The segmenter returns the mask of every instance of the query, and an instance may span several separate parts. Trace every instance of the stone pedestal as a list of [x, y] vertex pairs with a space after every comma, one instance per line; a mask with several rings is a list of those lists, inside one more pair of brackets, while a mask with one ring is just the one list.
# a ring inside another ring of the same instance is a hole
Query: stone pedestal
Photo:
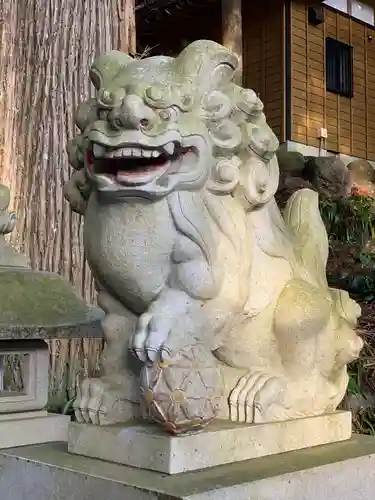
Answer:
[[352, 440], [245, 461], [195, 472], [189, 472], [172, 476], [68, 454], [66, 444], [54, 443], [0, 451], [0, 500], [101, 500], [105, 499], [116, 500], [342, 500], [371, 500], [374, 496], [375, 472], [375, 438], [366, 436], [354, 436]]
[[180, 436], [170, 436], [155, 426], [147, 425], [110, 426], [104, 427], [74, 423], [69, 424], [69, 451], [76, 454], [169, 474], [198, 470], [245, 460], [351, 439], [351, 412], [336, 412], [331, 414], [294, 420], [255, 425], [234, 424], [226, 421], [214, 422], [200, 433]]
[[0, 414], [0, 449], [4, 449], [19, 446], [58, 441], [67, 441], [68, 433], [68, 427], [70, 420], [70, 416], [62, 415], [50, 414], [46, 411], [33, 411], [11, 414]]

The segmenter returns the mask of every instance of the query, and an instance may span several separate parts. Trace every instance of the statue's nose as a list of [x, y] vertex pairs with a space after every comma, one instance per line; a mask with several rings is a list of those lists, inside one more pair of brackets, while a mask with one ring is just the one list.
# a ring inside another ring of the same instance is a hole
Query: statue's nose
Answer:
[[155, 113], [145, 104], [141, 98], [135, 95], [127, 95], [124, 99], [120, 107], [115, 111], [111, 113], [110, 121], [114, 126], [116, 128], [143, 130], [150, 130], [155, 119]]

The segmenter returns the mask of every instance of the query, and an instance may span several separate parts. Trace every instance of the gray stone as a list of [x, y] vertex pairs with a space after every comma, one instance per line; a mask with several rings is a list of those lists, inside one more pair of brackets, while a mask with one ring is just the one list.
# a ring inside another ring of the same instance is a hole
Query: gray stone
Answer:
[[135, 467], [173, 474], [202, 469], [264, 456], [350, 439], [351, 435], [351, 412], [336, 412], [320, 416], [256, 425], [236, 424], [226, 421], [215, 421], [207, 428], [197, 434], [174, 436], [169, 435], [151, 425], [130, 425], [126, 427], [119, 425], [107, 426], [99, 426], [71, 423], [69, 429], [69, 451], [76, 454], [105, 460]]
[[350, 162], [347, 167], [351, 174], [353, 185], [353, 187], [359, 188], [363, 194], [367, 193], [371, 196], [375, 196], [375, 171], [371, 164], [366, 160], [361, 159]]
[[21, 446], [58, 441], [67, 441], [68, 427], [70, 421], [70, 417], [66, 415], [50, 414], [46, 411], [27, 411], [27, 412], [8, 414], [0, 414], [0, 448], [4, 449], [17, 446]]
[[70, 283], [54, 273], [36, 271], [26, 268], [0, 267], [0, 340], [11, 339], [33, 339], [55, 337], [79, 338], [83, 337], [102, 336], [100, 322], [105, 313], [99, 309], [90, 307], [81, 299], [75, 295]]
[[47, 339], [57, 338], [62, 339], [97, 338], [103, 338], [103, 332], [101, 322], [104, 314], [100, 309], [88, 306], [86, 314], [82, 315], [79, 323], [70, 323], [54, 325], [14, 325], [0, 324], [0, 341], [11, 340], [24, 340]]
[[80, 298], [76, 296], [70, 283], [55, 273], [30, 269], [28, 259], [9, 245], [5, 239], [5, 235], [11, 233], [15, 226], [17, 218], [15, 212], [9, 212], [10, 193], [7, 187], [0, 184], [0, 341], [25, 339], [70, 338], [102, 337], [100, 322], [104, 315], [103, 311], [88, 305]]
[[[0, 414], [10, 414], [11, 420], [13, 414], [17, 412], [23, 412], [25, 418], [29, 418], [31, 412], [38, 410], [42, 410], [46, 405], [48, 400], [49, 370], [50, 360], [48, 346], [43, 340], [25, 341], [18, 341], [0, 342], [0, 358], [10, 354], [21, 354], [23, 358], [19, 365], [20, 375], [24, 386], [18, 390], [4, 390], [4, 386], [0, 386]], [[17, 443], [12, 446], [17, 446], [21, 445], [18, 439], [20, 434], [17, 434]], [[1, 445], [1, 430], [0, 433], [0, 448], [4, 446]], [[29, 441], [22, 444], [31, 444]], [[33, 445], [37, 441], [32, 441]]]
[[65, 445], [57, 443], [7, 450], [0, 453], [0, 500], [211, 500], [369, 500], [373, 498], [375, 479], [375, 437], [357, 436], [345, 442], [296, 451], [277, 456], [271, 456], [201, 471], [170, 476], [68, 454]]
[[307, 161], [304, 173], [304, 178], [312, 183], [313, 187], [318, 191], [322, 198], [331, 199], [337, 199], [347, 196], [350, 192], [352, 183], [351, 176], [349, 171], [343, 162], [334, 156], [329, 156], [325, 157], [312, 157]]
[[368, 183], [375, 184], [375, 171], [371, 164], [366, 160], [362, 159], [358, 159], [351, 162], [347, 165], [348, 170], [352, 173], [353, 181], [363, 183]]
[[303, 171], [305, 167], [305, 158], [302, 154], [298, 152], [288, 151], [281, 149], [277, 150], [277, 157], [279, 165], [281, 175], [285, 174], [289, 175], [293, 177], [303, 177]]

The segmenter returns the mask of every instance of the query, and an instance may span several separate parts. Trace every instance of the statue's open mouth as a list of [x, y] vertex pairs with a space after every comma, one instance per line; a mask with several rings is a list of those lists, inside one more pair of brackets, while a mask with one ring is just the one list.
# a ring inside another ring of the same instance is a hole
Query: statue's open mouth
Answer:
[[140, 185], [148, 183], [160, 177], [172, 168], [174, 164], [179, 164], [182, 157], [192, 150], [189, 148], [182, 148], [180, 143], [175, 141], [156, 148], [147, 147], [135, 144], [112, 148], [107, 147], [94, 143], [92, 149], [88, 153], [88, 169], [91, 174], [104, 180], [111, 184], [115, 183], [123, 185]]

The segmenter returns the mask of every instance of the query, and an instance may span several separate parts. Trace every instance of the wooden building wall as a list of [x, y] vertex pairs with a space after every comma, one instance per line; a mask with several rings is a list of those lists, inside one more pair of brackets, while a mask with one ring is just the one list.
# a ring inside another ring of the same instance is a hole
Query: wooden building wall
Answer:
[[243, 49], [243, 73], [244, 85], [258, 93], [265, 106], [265, 111], [268, 122], [281, 142], [285, 141], [284, 118], [285, 109], [284, 104], [285, 79], [284, 66], [285, 55], [284, 50], [285, 45], [284, 40], [284, 3], [273, 0], [264, 0], [255, 4], [249, 1], [242, 3], [243, 31], [244, 44]]
[[[316, 27], [308, 23], [308, 8], [304, 5], [292, 3], [290, 16], [291, 40], [291, 140], [319, 148], [318, 129], [327, 127], [328, 137], [325, 145], [328, 150], [371, 160], [375, 160], [375, 125], [371, 118], [375, 110], [375, 29], [328, 8], [325, 9], [326, 15], [324, 23]], [[353, 46], [353, 73], [354, 97], [350, 98], [336, 95], [325, 90], [325, 37], [331, 37]], [[370, 35], [374, 40], [369, 40]]]

